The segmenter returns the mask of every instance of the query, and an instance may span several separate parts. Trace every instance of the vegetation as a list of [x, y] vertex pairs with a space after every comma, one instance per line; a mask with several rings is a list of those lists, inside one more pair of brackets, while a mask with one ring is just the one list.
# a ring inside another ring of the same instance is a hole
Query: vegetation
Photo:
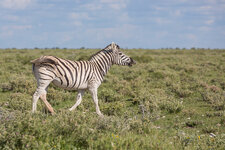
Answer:
[[52, 85], [49, 87], [47, 98], [57, 113], [53, 116], [47, 113], [43, 103], [39, 99], [38, 104], [38, 113], [31, 115], [32, 96], [36, 88], [36, 82], [32, 73], [30, 61], [43, 55], [53, 55], [72, 60], [82, 60], [86, 59], [99, 50], [83, 49], [78, 50], [62, 49], [52, 50], [48, 49], [42, 50], [38, 49], [30, 50], [24, 50], [8, 49], [0, 51], [0, 149], [105, 149], [179, 149], [203, 149], [224, 149], [225, 143], [225, 50], [219, 50], [124, 50], [125, 53], [135, 59], [138, 63], [132, 67], [113, 66], [107, 75], [98, 92], [100, 104], [100, 108], [105, 117], [101, 118], [97, 116], [93, 102], [89, 93], [86, 93], [80, 106], [73, 112], [67, 111], [75, 102], [76, 96], [76, 92], [63, 90]]

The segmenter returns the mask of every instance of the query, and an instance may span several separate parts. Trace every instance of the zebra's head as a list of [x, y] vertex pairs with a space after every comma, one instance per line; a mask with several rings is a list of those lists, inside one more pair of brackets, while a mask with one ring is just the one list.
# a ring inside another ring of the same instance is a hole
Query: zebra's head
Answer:
[[105, 48], [112, 51], [114, 55], [114, 64], [126, 66], [133, 66], [131, 65], [136, 64], [136, 62], [130, 57], [126, 55], [122, 52], [121, 53], [120, 48], [117, 44], [116, 45], [113, 41], [112, 44], [109, 45]]

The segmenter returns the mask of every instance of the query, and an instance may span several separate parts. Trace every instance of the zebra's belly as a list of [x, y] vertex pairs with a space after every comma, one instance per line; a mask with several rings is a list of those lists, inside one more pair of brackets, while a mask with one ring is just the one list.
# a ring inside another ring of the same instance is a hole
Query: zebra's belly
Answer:
[[59, 78], [57, 78], [53, 80], [53, 84], [57, 86], [58, 87], [69, 90], [74, 90], [83, 89], [87, 89], [88, 85], [86, 81], [86, 83], [82, 83], [78, 86], [77, 84], [71, 83], [68, 85], [66, 83], [62, 82], [61, 81]]

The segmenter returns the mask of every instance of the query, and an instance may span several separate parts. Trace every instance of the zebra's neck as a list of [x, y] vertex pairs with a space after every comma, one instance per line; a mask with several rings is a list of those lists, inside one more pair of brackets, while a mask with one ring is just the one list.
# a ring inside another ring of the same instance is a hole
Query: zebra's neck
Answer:
[[93, 55], [89, 60], [91, 62], [96, 66], [99, 72], [102, 77], [102, 80], [105, 75], [106, 75], [113, 63], [113, 58], [112, 54], [111, 54], [108, 52], [104, 50], [101, 51]]

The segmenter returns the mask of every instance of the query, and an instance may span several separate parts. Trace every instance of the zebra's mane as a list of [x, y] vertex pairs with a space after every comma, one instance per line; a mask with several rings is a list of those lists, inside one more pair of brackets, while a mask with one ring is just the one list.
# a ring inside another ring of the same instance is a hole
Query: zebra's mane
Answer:
[[[110, 43], [108, 46], [107, 46], [103, 49], [92, 55], [89, 59], [90, 60], [94, 57], [98, 55], [98, 54], [102, 52], [106, 54], [108, 53], [112, 53], [112, 47]], [[118, 50], [119, 49], [121, 48], [116, 44], [115, 44]]]

